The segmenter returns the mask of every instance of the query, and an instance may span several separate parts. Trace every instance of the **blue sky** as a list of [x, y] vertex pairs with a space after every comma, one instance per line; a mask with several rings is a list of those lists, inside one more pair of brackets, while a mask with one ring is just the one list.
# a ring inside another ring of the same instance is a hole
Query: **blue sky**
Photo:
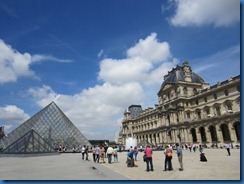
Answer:
[[54, 101], [88, 139], [113, 139], [115, 131], [120, 129], [124, 111], [132, 104], [140, 104], [145, 109], [157, 105], [157, 93], [163, 81], [163, 76], [174, 67], [181, 64], [187, 60], [194, 71], [204, 78], [211, 85], [240, 74], [240, 1], [236, 0], [148, 0], [84, 0], [80, 1], [74, 0], [64, 1], [54, 0], [50, 1], [46, 0], [0, 0], [0, 118], [0, 125], [6, 126], [4, 130], [8, 133], [51, 102]]

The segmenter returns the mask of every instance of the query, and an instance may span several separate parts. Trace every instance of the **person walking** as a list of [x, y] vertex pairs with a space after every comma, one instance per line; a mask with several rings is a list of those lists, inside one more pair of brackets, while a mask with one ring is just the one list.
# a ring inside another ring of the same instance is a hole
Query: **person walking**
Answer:
[[85, 154], [85, 150], [86, 146], [84, 145], [81, 150], [82, 158], [82, 160], [85, 160], [84, 156]]
[[102, 146], [100, 146], [99, 153], [99, 158], [101, 158], [103, 163], [105, 163], [104, 158], [104, 147]]
[[113, 157], [114, 155], [114, 163], [118, 163], [118, 149], [116, 145], [114, 148]]
[[183, 156], [182, 149], [177, 142], [176, 145], [178, 159], [180, 166], [179, 171], [183, 171]]
[[93, 160], [95, 164], [96, 161], [96, 147], [94, 145], [92, 148]]
[[112, 147], [110, 145], [107, 150], [108, 163], [111, 164], [112, 160], [112, 156], [114, 151]]
[[[146, 171], [149, 172], [150, 170], [153, 171], [154, 171], [153, 166], [152, 156], [153, 152], [152, 151], [152, 147], [151, 149], [149, 145], [145, 148], [144, 152], [146, 156]], [[150, 169], [149, 170], [149, 165], [150, 165]]]
[[229, 156], [231, 155], [230, 152], [230, 144], [226, 143], [225, 147]]
[[170, 170], [169, 171], [173, 170], [172, 163], [171, 159], [172, 161], [172, 152], [173, 154], [172, 150], [169, 145], [168, 145], [164, 151], [165, 157], [165, 164], [164, 171]]
[[95, 162], [98, 163], [99, 163], [100, 155], [99, 157], [100, 151], [100, 149], [98, 145], [97, 145], [95, 149], [95, 156], [96, 154]]

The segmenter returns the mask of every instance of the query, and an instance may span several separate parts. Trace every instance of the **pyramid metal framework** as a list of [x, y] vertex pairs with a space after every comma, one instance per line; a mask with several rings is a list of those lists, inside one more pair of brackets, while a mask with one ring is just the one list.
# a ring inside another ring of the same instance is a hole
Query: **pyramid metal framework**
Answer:
[[[6, 136], [0, 140], [0, 145], [3, 149], [3, 152], [6, 153], [18, 152], [18, 150], [21, 152], [31, 144], [31, 143], [27, 141], [29, 137], [34, 137], [34, 152], [38, 150], [41, 152], [45, 152], [50, 148], [48, 146], [44, 148], [44, 144], [49, 144], [52, 149], [50, 149], [51, 153], [53, 149], [57, 150], [60, 146], [65, 146], [69, 149], [74, 147], [79, 148], [84, 145], [91, 147], [92, 146], [86, 138], [59, 108], [54, 102], [52, 102], [18, 127], [11, 132]], [[31, 152], [30, 149], [25, 149]]]
[[12, 144], [6, 148], [3, 152], [3, 154], [7, 153], [10, 154], [18, 154], [23, 153], [21, 154], [36, 153], [45, 153], [58, 152], [47, 142], [36, 132], [32, 129]]

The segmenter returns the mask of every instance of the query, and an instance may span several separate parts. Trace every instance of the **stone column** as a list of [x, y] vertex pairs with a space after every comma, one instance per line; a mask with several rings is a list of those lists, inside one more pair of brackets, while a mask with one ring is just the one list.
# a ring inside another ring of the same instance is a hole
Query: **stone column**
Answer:
[[173, 130], [171, 131], [172, 135], [172, 141], [175, 142], [176, 142], [176, 134], [175, 130]]
[[234, 128], [231, 123], [228, 123], [228, 127], [230, 135], [231, 141], [232, 141], [236, 142], [237, 140], [236, 133]]
[[162, 143], [162, 135], [163, 137], [161, 130], [159, 133], [159, 143]]
[[158, 144], [159, 144], [159, 133], [156, 133], [156, 138], [155, 143]]
[[215, 125], [216, 132], [218, 141], [222, 144], [223, 144], [223, 137], [220, 126], [219, 125]]
[[181, 129], [180, 128], [180, 132], [181, 142], [187, 142], [185, 140], [184, 129], [185, 128]]
[[202, 143], [201, 135], [199, 129], [199, 127], [196, 128], [197, 142]]
[[189, 135], [186, 127], [185, 129], [184, 127], [183, 132], [184, 132], [185, 142], [189, 142]]
[[207, 142], [210, 142], [211, 138], [210, 132], [208, 128], [209, 127], [204, 127], [205, 131], [206, 139]]
[[154, 134], [151, 134], [152, 143], [155, 145], [155, 141]]
[[190, 134], [190, 129], [187, 129], [188, 140], [191, 144], [193, 141], [193, 137], [191, 133]]

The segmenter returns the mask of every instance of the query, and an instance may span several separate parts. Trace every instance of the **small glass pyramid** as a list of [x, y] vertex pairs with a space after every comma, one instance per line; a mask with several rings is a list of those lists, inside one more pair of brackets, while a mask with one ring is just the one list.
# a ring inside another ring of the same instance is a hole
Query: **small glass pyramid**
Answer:
[[0, 145], [3, 149], [3, 153], [7, 153], [28, 152], [45, 152], [49, 150], [52, 152], [52, 149], [57, 150], [60, 146], [64, 146], [68, 149], [79, 148], [84, 145], [91, 147], [90, 143], [85, 137], [77, 128], [59, 108], [54, 102], [52, 102], [40, 111], [11, 132], [6, 136], [0, 140]]
[[4, 153], [12, 154], [16, 154], [23, 153], [21, 154], [36, 153], [44, 153], [57, 152], [52, 146], [43, 139], [42, 138], [39, 134], [32, 129], [16, 141], [11, 145], [6, 148], [3, 152]]

